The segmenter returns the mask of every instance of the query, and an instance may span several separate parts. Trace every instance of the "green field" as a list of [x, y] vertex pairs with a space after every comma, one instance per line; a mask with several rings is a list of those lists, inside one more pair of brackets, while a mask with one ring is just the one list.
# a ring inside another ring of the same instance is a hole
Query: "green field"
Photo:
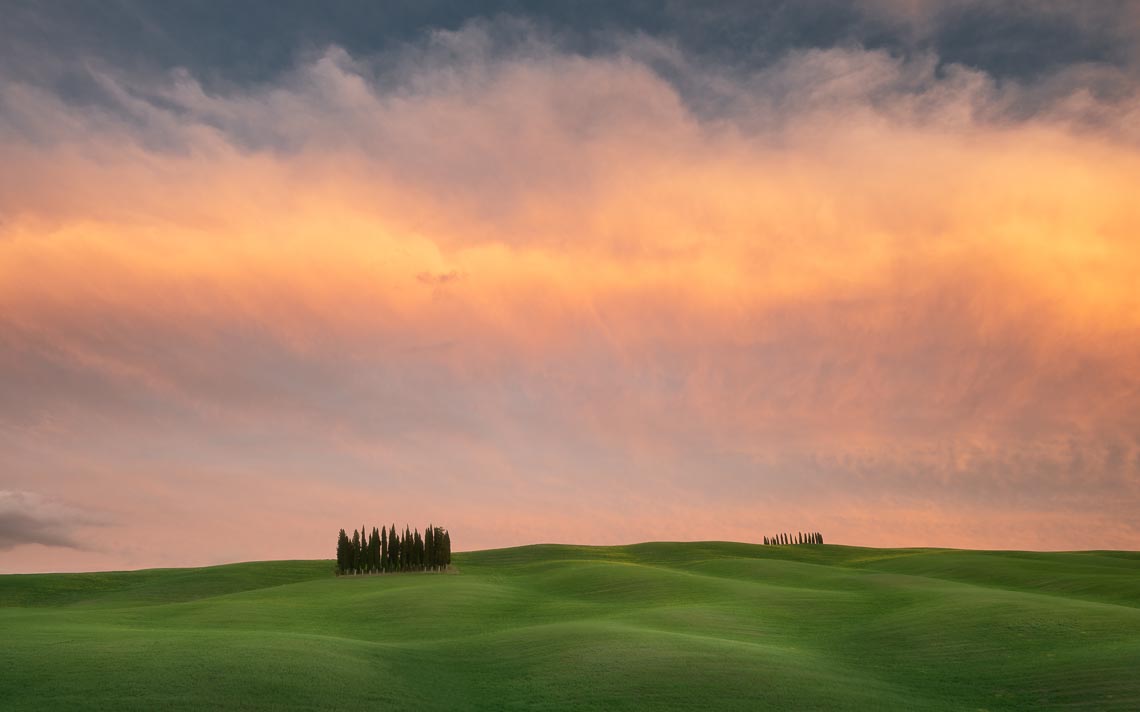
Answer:
[[259, 562], [206, 568], [109, 573], [0, 576], [0, 705], [1, 709], [597, 709], [884, 709], [931, 710], [1065, 708], [1139, 710], [1140, 706], [1140, 552], [1036, 553], [917, 549], [887, 550], [832, 546], [768, 547], [728, 543], [652, 543], [621, 547], [536, 546], [455, 554], [456, 574], [410, 574], [334, 578], [328, 561]]

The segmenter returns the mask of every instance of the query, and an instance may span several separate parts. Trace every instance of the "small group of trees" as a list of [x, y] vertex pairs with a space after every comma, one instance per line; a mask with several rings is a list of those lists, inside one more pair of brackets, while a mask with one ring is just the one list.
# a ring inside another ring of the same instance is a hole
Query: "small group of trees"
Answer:
[[824, 544], [822, 534], [815, 532], [798, 532], [794, 534], [781, 533], [773, 537], [763, 536], [763, 541], [764, 545], [786, 545], [809, 544]]
[[402, 534], [394, 525], [377, 530], [374, 526], [369, 532], [363, 526], [349, 537], [344, 529], [339, 530], [337, 546], [337, 574], [362, 574], [410, 571], [441, 571], [451, 564], [451, 543], [448, 531], [440, 527], [430, 526], [426, 528], [422, 537], [418, 529], [412, 531], [406, 525]]

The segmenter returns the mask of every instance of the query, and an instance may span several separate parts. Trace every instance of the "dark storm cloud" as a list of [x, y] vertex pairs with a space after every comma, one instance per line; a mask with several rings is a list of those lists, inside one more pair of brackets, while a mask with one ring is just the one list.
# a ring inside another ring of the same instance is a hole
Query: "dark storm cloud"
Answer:
[[[400, 2], [264, 0], [222, 5], [185, 0], [96, 2], [75, 0], [46, 3], [8, 0], [2, 4], [5, 21], [0, 31], [1, 56], [25, 75], [52, 75], [60, 90], [78, 99], [92, 96], [92, 87], [83, 80], [81, 63], [96, 58], [127, 69], [186, 67], [208, 86], [267, 80], [294, 63], [298, 54], [335, 44], [358, 56], [388, 51], [433, 30], [454, 30], [477, 18], [519, 17], [559, 35], [567, 50], [587, 54], [608, 48], [607, 35], [637, 33], [674, 40], [682, 51], [739, 65], [762, 65], [790, 50], [856, 45], [900, 54], [935, 52], [944, 62], [968, 65], [1000, 78], [1031, 78], [1083, 63], [1130, 66], [1137, 60], [1137, 11], [1134, 2], [1006, 2], [907, 0], [762, 0], [695, 3], [667, 2], [524, 2], [513, 0]], [[49, 48], [55, 61], [21, 62]]]

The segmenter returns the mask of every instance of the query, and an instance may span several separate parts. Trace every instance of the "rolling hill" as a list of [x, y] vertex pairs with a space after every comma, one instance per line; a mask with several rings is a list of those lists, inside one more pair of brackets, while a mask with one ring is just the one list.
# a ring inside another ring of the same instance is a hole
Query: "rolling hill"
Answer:
[[124, 709], [694, 709], [884, 710], [1140, 709], [1140, 552], [1045, 553], [916, 549], [883, 550], [836, 546], [769, 547], [704, 541], [605, 547], [542, 545], [455, 554], [456, 574], [409, 574], [335, 578], [329, 561], [256, 562], [196, 569], [161, 569], [132, 572], [0, 576], [0, 709]]

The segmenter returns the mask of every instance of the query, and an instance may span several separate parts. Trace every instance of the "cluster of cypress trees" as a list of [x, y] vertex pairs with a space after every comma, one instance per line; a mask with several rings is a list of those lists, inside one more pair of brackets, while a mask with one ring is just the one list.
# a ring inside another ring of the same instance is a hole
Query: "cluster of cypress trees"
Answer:
[[451, 563], [451, 543], [448, 531], [440, 527], [428, 526], [422, 537], [418, 529], [412, 531], [406, 525], [402, 535], [393, 525], [389, 528], [382, 527], [379, 531], [374, 526], [369, 533], [362, 525], [361, 530], [355, 530], [350, 538], [342, 528], [339, 532], [337, 546], [337, 574], [360, 574], [408, 571], [431, 571], [444, 570]]
[[822, 534], [815, 532], [798, 532], [794, 534], [781, 533], [773, 537], [763, 536], [763, 541], [764, 545], [786, 545], [809, 544], [824, 544]]

